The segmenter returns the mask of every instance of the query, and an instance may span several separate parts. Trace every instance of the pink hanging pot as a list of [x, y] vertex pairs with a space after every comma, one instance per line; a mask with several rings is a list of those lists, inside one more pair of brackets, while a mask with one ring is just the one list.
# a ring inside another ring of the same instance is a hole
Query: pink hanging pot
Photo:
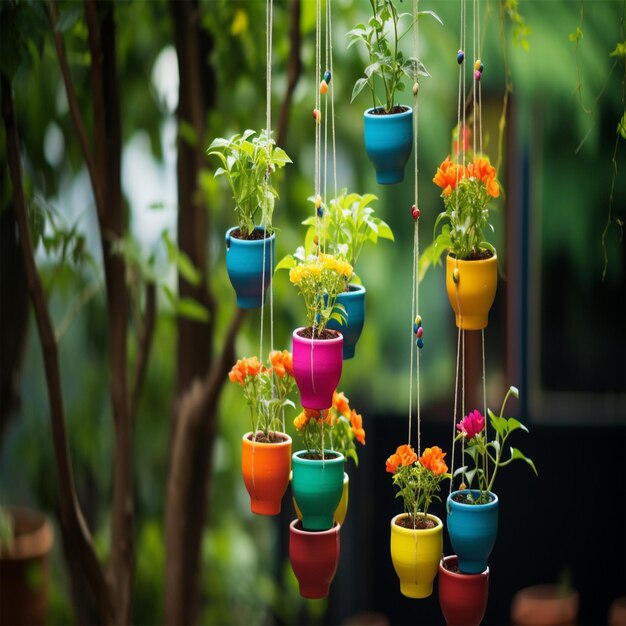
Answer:
[[301, 327], [293, 331], [293, 370], [295, 379], [300, 392], [302, 406], [307, 409], [320, 410], [329, 409], [332, 405], [333, 393], [336, 389], [341, 376], [343, 360], [343, 336], [338, 331], [326, 330], [333, 337], [326, 339], [312, 339], [302, 335], [307, 329]]

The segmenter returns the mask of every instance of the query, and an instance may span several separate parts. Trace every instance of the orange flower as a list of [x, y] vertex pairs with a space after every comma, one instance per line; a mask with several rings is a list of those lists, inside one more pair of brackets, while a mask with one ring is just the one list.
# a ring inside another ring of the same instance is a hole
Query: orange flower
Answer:
[[350, 417], [350, 408], [348, 399], [345, 396], [343, 392], [339, 392], [339, 393], [335, 391], [333, 394], [332, 404], [338, 413], [346, 417]]
[[293, 376], [292, 361], [292, 355], [286, 350], [281, 351], [272, 351], [270, 354], [270, 361], [274, 372], [280, 379], [286, 375]]
[[328, 409], [322, 411], [315, 409], [311, 409], [305, 408], [303, 413], [306, 418], [307, 423], [310, 419], [314, 419], [319, 422], [325, 421], [324, 422], [330, 425], [331, 421], [331, 417], [330, 412]]
[[236, 363], [231, 369], [228, 375], [231, 382], [240, 384], [242, 387], [244, 384], [246, 373], [246, 366], [244, 360], [239, 359]]
[[490, 196], [494, 198], [498, 198], [500, 194], [500, 187], [497, 181], [493, 178], [486, 181], [487, 190]]
[[435, 475], [445, 474], [448, 470], [447, 464], [443, 460], [447, 453], [443, 452], [441, 448], [437, 446], [433, 446], [425, 449], [419, 460], [420, 464], [431, 471]]
[[350, 420], [352, 431], [358, 442], [365, 446], [365, 431], [363, 427], [363, 423], [362, 416], [352, 409], [350, 413]]
[[401, 465], [400, 457], [395, 453], [388, 457], [386, 464], [386, 471], [393, 474], [395, 473], [399, 465]]
[[306, 410], [302, 412], [294, 419], [294, 425], [297, 430], [300, 430], [305, 427], [308, 422], [310, 418], [310, 417], [306, 415]]
[[496, 175], [496, 171], [487, 158], [483, 157], [477, 157], [474, 161], [468, 165], [468, 175], [479, 179], [487, 184], [490, 179], [495, 179]]
[[433, 180], [433, 182], [445, 190], [449, 187], [453, 190], [457, 183], [457, 165], [447, 156], [438, 169]]
[[405, 444], [398, 447], [396, 451], [400, 458], [402, 466], [408, 466], [414, 463], [418, 458], [415, 452], [409, 444]]
[[263, 371], [263, 367], [256, 356], [255, 356], [244, 359], [245, 364], [246, 374], [251, 376], [255, 376], [259, 374], [259, 372]]

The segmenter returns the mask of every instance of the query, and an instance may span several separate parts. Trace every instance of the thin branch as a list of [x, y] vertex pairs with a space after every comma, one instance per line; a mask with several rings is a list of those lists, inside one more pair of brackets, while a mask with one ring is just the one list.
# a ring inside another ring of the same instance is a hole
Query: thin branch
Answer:
[[280, 146], [284, 146], [286, 138], [290, 109], [294, 91], [300, 77], [302, 68], [301, 55], [301, 33], [300, 28], [301, 6], [301, 0], [293, 0], [291, 4], [290, 29], [290, 47], [291, 51], [288, 68], [288, 82], [284, 100], [281, 109], [279, 118], [276, 143]]
[[68, 444], [60, 374], [58, 349], [44, 294], [43, 287], [35, 264], [33, 244], [28, 222], [25, 199], [23, 189], [18, 136], [10, 82], [2, 75], [2, 114], [5, 127], [9, 168], [13, 189], [14, 202], [20, 237], [20, 242], [43, 355], [51, 419], [52, 433], [59, 487], [61, 523], [71, 540], [71, 555], [79, 561], [93, 593], [102, 619], [110, 624], [114, 623], [112, 601], [102, 568], [95, 552], [91, 537], [80, 508], [76, 493]]
[[130, 416], [134, 422], [136, 419], [141, 390], [142, 389], [153, 339], [154, 333], [156, 306], [156, 289], [154, 283], [148, 283], [146, 286], [146, 308], [142, 327], [139, 339], [139, 352], [136, 365], [131, 400]]
[[65, 53], [62, 34], [57, 30], [58, 12], [56, 0], [50, 0], [50, 14], [52, 27], [57, 55], [65, 87], [69, 109], [78, 138], [94, 192], [97, 206], [103, 206], [103, 200], [95, 167], [94, 159], [78, 104]]

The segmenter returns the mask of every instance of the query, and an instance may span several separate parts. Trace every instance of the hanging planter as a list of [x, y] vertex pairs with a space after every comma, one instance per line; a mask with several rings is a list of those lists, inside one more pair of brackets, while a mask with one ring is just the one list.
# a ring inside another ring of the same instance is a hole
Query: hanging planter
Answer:
[[242, 437], [242, 472], [245, 485], [250, 497], [250, 506], [253, 513], [265, 515], [276, 515], [280, 513], [282, 498], [286, 491], [288, 486], [291, 467], [292, 439], [284, 433], [272, 433], [277, 442], [260, 442], [252, 440], [252, 431]]
[[366, 152], [376, 171], [376, 180], [378, 184], [393, 184], [402, 182], [404, 178], [404, 168], [410, 156], [413, 142], [413, 111], [411, 107], [395, 107], [401, 112], [385, 114], [382, 108], [370, 108], [364, 112], [364, 141]]
[[344, 455], [330, 450], [325, 450], [323, 459], [320, 453], [310, 453], [304, 449], [292, 455], [292, 464], [293, 468], [292, 483], [293, 497], [297, 502], [302, 515], [302, 522], [304, 530], [326, 530], [332, 527], [336, 510], [342, 497], [344, 477]]
[[[349, 483], [349, 475], [344, 471], [343, 489], [342, 490], [341, 498], [333, 516], [333, 520], [342, 526], [343, 526], [347, 513], [348, 505]], [[296, 515], [299, 520], [302, 520], [302, 514], [294, 495], [293, 500], [294, 508]]]
[[337, 303], [345, 308], [347, 319], [345, 325], [341, 325], [338, 321], [332, 319], [327, 323], [327, 328], [341, 332], [343, 336], [343, 360], [354, 358], [356, 344], [361, 334], [364, 325], [365, 315], [365, 297], [366, 291], [364, 286], [351, 283], [348, 287], [348, 291], [341, 293], [337, 297]]
[[336, 573], [340, 551], [340, 527], [339, 523], [333, 523], [331, 528], [320, 532], [310, 532], [304, 529], [300, 520], [296, 519], [291, 522], [289, 547], [290, 561], [295, 575], [298, 580], [300, 595], [305, 598], [312, 599], [324, 598], [328, 595], [330, 585]]
[[275, 234], [263, 238], [263, 227], [257, 226], [253, 231], [261, 233], [261, 239], [243, 239], [235, 236], [239, 229], [238, 227], [233, 227], [228, 230], [225, 236], [226, 248], [226, 265], [229, 278], [236, 293], [238, 307], [245, 309], [261, 307], [273, 273]]
[[343, 355], [343, 335], [336, 330], [326, 330], [327, 339], [318, 338], [313, 339], [306, 336], [308, 329], [301, 327], [293, 331], [293, 370], [295, 379], [300, 392], [301, 403], [304, 408], [318, 410], [325, 410], [332, 406], [333, 393], [338, 385], [341, 376]]
[[481, 495], [479, 490], [453, 491], [447, 498], [447, 526], [452, 546], [458, 557], [458, 565], [459, 571], [465, 574], [479, 574], [487, 568], [487, 562], [496, 540], [498, 521], [498, 498], [495, 493], [489, 492], [490, 501], [485, 504], [469, 504], [456, 499], [465, 500], [466, 494], [471, 494], [475, 500]]
[[489, 582], [489, 567], [479, 574], [463, 574], [458, 571], [458, 558], [455, 554], [444, 558], [439, 565], [439, 599], [442, 612], [448, 626], [479, 626], [483, 618], [487, 606]]
[[397, 524], [399, 520], [407, 519], [408, 515], [404, 513], [395, 516], [391, 521], [391, 542], [390, 547], [393, 566], [400, 580], [400, 590], [402, 594], [410, 598], [426, 598], [432, 594], [433, 581], [438, 571], [438, 565], [443, 549], [443, 540], [442, 536], [443, 526], [442, 521], [436, 516], [428, 514], [427, 518], [436, 524], [433, 528], [420, 529], [406, 528]]
[[457, 259], [449, 254], [446, 259], [446, 287], [448, 298], [456, 317], [456, 326], [464, 330], [480, 330], [486, 327], [488, 323], [488, 315], [494, 301], [497, 287], [497, 254], [487, 259], [466, 261]]

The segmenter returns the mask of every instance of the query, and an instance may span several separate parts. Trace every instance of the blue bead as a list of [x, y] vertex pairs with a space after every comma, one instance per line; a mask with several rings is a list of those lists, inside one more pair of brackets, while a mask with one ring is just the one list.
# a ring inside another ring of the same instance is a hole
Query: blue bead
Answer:
[[464, 54], [463, 50], [459, 49], [457, 53], [457, 60], [458, 64], [461, 64], [463, 62], [464, 58]]
[[417, 334], [419, 326], [416, 324], [414, 324], [413, 327], [413, 331], [416, 335]]
[[326, 70], [325, 74], [324, 72], [324, 81], [328, 84], [330, 83], [331, 77], [331, 73], [329, 70]]
[[317, 213], [318, 217], [323, 217], [324, 211], [322, 207], [320, 207], [317, 209]]
[[421, 339], [417, 339], [416, 343], [419, 349], [422, 349], [424, 345], [423, 339], [419, 338]]

